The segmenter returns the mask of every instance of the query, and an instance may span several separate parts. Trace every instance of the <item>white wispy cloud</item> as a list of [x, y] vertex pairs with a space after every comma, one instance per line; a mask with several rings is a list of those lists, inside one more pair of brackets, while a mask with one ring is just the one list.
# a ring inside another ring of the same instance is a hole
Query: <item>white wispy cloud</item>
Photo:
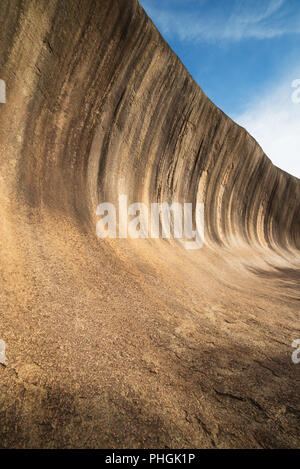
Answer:
[[[214, 2], [207, 0], [198, 0], [197, 7], [193, 8], [197, 3], [190, 0], [188, 10], [186, 6], [187, 0], [142, 0], [142, 4], [167, 39], [175, 36], [182, 41], [220, 43], [224, 41], [236, 42], [248, 39], [263, 40], [293, 34], [300, 34], [300, 0], [298, 5], [290, 0], [238, 0]], [[242, 114], [230, 116], [237, 122], [248, 130], [258, 142], [275, 165], [300, 178], [300, 104], [293, 103], [291, 98], [294, 90], [291, 85], [293, 81], [300, 78], [300, 68], [283, 79], [280, 83], [265, 91], [263, 95], [252, 98]]]
[[[258, 142], [267, 155], [275, 165], [295, 176], [300, 178], [300, 102], [293, 102], [292, 97], [297, 90], [291, 86], [293, 81], [300, 78], [300, 69], [296, 73], [290, 74], [288, 78], [284, 79], [281, 84], [272, 89], [265, 92], [264, 96], [255, 99], [248, 107], [244, 113], [233, 117], [235, 121], [245, 128]], [[300, 87], [300, 79], [297, 86]], [[300, 96], [300, 92], [298, 92], [298, 97]]]
[[172, 7], [168, 2], [158, 7], [154, 0], [143, 0], [142, 3], [149, 15], [153, 18], [163, 34], [167, 36], [176, 36], [183, 41], [214, 41], [219, 40], [238, 41], [249, 38], [262, 39], [271, 38], [289, 34], [300, 34], [300, 7], [298, 12], [291, 11], [287, 0], [253, 0], [250, 2], [247, 0], [240, 0], [232, 2], [230, 9], [225, 1], [219, 7], [209, 11], [205, 8], [200, 14], [198, 10], [192, 11], [188, 11]]

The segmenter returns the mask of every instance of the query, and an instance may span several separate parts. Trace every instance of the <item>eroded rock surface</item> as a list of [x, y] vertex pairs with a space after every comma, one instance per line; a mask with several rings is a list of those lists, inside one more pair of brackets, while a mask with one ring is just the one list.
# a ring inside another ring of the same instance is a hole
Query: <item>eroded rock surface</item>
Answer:
[[[0, 308], [0, 336], [6, 345], [6, 367], [0, 366], [0, 447], [118, 447], [222, 448], [299, 447], [299, 366], [292, 363], [292, 342], [300, 337], [299, 307], [300, 181], [273, 166], [254, 139], [216, 107], [206, 96], [168, 46], [136, 0], [0, 0], [0, 78], [6, 82], [6, 104], [0, 104], [0, 265], [1, 285]], [[103, 201], [116, 202], [119, 194], [127, 194], [130, 202], [204, 202], [206, 246], [198, 251], [187, 251], [175, 240], [99, 240], [96, 236], [96, 206]]]

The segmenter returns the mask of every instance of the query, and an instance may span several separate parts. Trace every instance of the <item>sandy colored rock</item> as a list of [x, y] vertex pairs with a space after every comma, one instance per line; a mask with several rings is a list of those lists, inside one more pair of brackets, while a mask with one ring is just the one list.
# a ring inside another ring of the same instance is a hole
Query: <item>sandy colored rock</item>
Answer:
[[[299, 366], [292, 363], [292, 342], [300, 337], [299, 305], [300, 181], [273, 166], [254, 139], [216, 107], [204, 94], [158, 32], [136, 0], [0, 0], [0, 78], [6, 82], [6, 104], [0, 104], [0, 266], [1, 284], [0, 307], [0, 337], [6, 344], [6, 367], [0, 366], [0, 446], [20, 448], [97, 448], [247, 448], [299, 447]], [[198, 251], [187, 251], [176, 240], [99, 240], [96, 235], [96, 206], [101, 202], [117, 202], [119, 194], [127, 194], [130, 202], [205, 202], [205, 247]]]

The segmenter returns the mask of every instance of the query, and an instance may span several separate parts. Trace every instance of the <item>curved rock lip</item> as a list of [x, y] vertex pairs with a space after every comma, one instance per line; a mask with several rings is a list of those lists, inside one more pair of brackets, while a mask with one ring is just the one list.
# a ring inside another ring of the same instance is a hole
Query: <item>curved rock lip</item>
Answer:
[[[300, 180], [275, 167], [254, 139], [211, 102], [183, 66], [136, 0], [66, 1], [1, 0], [0, 5], [0, 262], [1, 285], [0, 306], [0, 412], [0, 447], [9, 448], [299, 448], [299, 380]], [[103, 235], [103, 218], [111, 211], [113, 236]], [[163, 205], [178, 208], [179, 212], [158, 211], [158, 219], [151, 226], [152, 210]], [[198, 244], [190, 249], [185, 243], [197, 240]], [[126, 196], [126, 210], [119, 206]]]

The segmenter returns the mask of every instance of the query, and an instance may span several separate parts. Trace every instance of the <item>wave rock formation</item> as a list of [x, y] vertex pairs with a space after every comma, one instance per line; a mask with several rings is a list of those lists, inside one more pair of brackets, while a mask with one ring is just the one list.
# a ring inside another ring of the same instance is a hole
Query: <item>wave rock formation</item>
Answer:
[[[136, 0], [0, 0], [0, 77], [6, 84], [6, 104], [0, 104], [0, 228], [1, 291], [0, 302], [0, 337], [6, 345], [6, 365], [0, 365], [0, 446], [5, 447], [200, 448], [299, 447], [299, 366], [292, 361], [292, 342], [300, 337], [299, 307], [300, 181], [272, 165], [255, 140], [221, 111], [206, 97], [154, 26]], [[203, 202], [205, 207], [205, 247], [191, 252], [174, 239], [99, 239], [96, 235], [96, 206], [102, 202], [117, 202], [119, 194], [127, 194], [129, 202]]]

